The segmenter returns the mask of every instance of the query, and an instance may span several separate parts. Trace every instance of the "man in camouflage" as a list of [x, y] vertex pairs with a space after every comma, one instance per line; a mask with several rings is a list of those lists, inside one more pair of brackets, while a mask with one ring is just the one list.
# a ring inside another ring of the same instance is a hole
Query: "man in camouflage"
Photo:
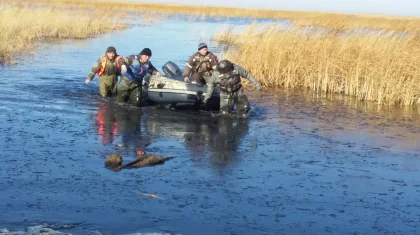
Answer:
[[184, 71], [184, 81], [189, 84], [190, 80], [190, 75], [192, 72], [191, 78], [193, 83], [201, 84], [205, 84], [207, 80], [211, 77], [212, 73], [216, 66], [218, 62], [217, 57], [213, 53], [208, 51], [208, 46], [204, 43], [200, 43], [198, 47], [198, 52], [194, 53], [186, 64]]
[[97, 74], [99, 78], [99, 88], [100, 94], [104, 97], [108, 96], [112, 96], [116, 94], [117, 82], [117, 77], [119, 73], [119, 65], [117, 62], [121, 57], [117, 53], [115, 47], [111, 46], [106, 49], [105, 55], [101, 56], [94, 64], [85, 81], [86, 84], [90, 83]]
[[261, 89], [260, 83], [246, 70], [241, 66], [232, 64], [229, 60], [223, 60], [217, 64], [216, 69], [208, 83], [207, 91], [203, 101], [205, 104], [212, 95], [215, 86], [219, 83], [220, 89], [220, 111], [221, 115], [230, 115], [233, 110], [235, 103], [237, 108], [237, 115], [240, 117], [247, 117], [250, 109], [250, 105], [247, 97], [244, 92], [244, 89], [241, 83], [241, 77], [247, 79], [254, 84], [257, 91]]
[[121, 62], [121, 77], [120, 81], [118, 85], [118, 89], [117, 102], [126, 102], [129, 100], [133, 105], [137, 106], [141, 106], [142, 102], [142, 86], [143, 80], [148, 73], [159, 76], [160, 74], [156, 68], [152, 64], [149, 60], [152, 54], [151, 50], [148, 48], [144, 48], [139, 54], [138, 56], [132, 55], [125, 57]]

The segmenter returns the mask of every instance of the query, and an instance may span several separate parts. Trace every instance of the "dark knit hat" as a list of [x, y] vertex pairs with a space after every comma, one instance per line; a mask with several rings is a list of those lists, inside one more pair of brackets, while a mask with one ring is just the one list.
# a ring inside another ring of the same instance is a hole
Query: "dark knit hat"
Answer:
[[204, 48], [208, 48], [206, 44], [204, 43], [200, 43], [198, 46], [198, 51], [199, 51]]
[[140, 53], [140, 55], [146, 55], [150, 57], [152, 56], [152, 53], [150, 49], [148, 48], [144, 48]]
[[113, 52], [116, 54], [116, 50], [115, 47], [111, 46], [109, 46], [106, 51], [106, 53]]

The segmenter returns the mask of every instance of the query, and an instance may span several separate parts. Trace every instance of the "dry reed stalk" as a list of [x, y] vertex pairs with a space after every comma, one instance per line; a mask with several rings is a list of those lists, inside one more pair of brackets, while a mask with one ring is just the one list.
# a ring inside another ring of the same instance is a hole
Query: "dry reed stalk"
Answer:
[[151, 12], [145, 12], [140, 15], [141, 21], [143, 25], [149, 25], [158, 23], [163, 20], [167, 18], [167, 16], [163, 14], [159, 14]]

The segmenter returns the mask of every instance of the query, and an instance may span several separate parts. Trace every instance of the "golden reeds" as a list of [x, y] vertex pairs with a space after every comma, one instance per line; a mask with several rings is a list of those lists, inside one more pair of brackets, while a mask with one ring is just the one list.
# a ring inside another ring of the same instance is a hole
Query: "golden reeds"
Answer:
[[158, 23], [166, 18], [166, 15], [157, 13], [149, 12], [143, 12], [145, 13], [140, 13], [142, 14], [138, 17], [141, 18], [142, 25], [149, 25]]
[[[190, 6], [178, 4], [163, 4], [135, 2], [102, 1], [92, 0], [88, 1], [76, 0], [20, 0], [19, 2], [30, 3], [40, 5], [61, 6], [85, 8], [109, 10], [123, 10], [166, 13], [185, 14], [196, 15], [200, 19], [204, 19], [208, 16], [248, 17], [257, 18], [285, 19], [292, 20], [297, 26], [317, 26], [338, 29], [342, 30], [353, 29], [376, 29], [380, 30], [385, 29], [389, 30], [410, 31], [418, 31], [420, 28], [420, 18], [414, 17], [387, 16], [383, 15], [357, 14], [332, 13], [320, 12], [289, 11], [241, 8], [205, 6]], [[17, 0], [0, 0], [0, 2], [17, 2]]]
[[410, 31], [413, 32], [420, 32], [420, 18], [400, 17], [401, 18], [396, 17], [382, 16], [356, 15], [352, 16], [348, 15], [330, 14], [317, 16], [297, 18], [293, 21], [296, 26], [306, 27], [304, 26], [315, 26], [324, 28], [331, 29], [338, 31], [363, 29], [380, 30]]
[[94, 11], [63, 9], [58, 9], [50, 7], [37, 8], [26, 6], [8, 6], [2, 5], [0, 8], [0, 62], [13, 62], [14, 55], [30, 49], [35, 41], [50, 39], [82, 39], [90, 37], [97, 34], [117, 29], [121, 29], [125, 27], [124, 23], [115, 19], [112, 13], [101, 11]]
[[307, 31], [292, 27], [283, 30], [275, 24], [263, 27], [254, 24], [239, 34], [231, 32], [223, 32], [215, 36], [215, 41], [228, 43], [231, 47], [224, 56], [245, 67], [266, 87], [307, 88], [316, 92], [329, 93], [340, 93], [356, 97], [360, 100], [370, 100], [385, 104], [420, 105], [420, 36], [414, 33], [400, 33], [392, 31], [384, 31], [366, 34], [337, 33], [337, 31], [320, 31], [314, 28]]

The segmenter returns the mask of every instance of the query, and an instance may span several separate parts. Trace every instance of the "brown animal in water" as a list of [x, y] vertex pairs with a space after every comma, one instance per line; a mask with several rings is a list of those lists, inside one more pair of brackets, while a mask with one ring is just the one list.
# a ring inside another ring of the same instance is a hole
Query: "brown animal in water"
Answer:
[[135, 152], [137, 153], [137, 159], [124, 165], [122, 165], [122, 158], [119, 154], [114, 154], [110, 156], [105, 160], [105, 164], [107, 167], [114, 168], [114, 170], [118, 171], [125, 168], [137, 168], [151, 166], [160, 165], [165, 163], [165, 161], [175, 158], [173, 157], [164, 157], [152, 154], [146, 156], [144, 151], [139, 150], [139, 151]]

